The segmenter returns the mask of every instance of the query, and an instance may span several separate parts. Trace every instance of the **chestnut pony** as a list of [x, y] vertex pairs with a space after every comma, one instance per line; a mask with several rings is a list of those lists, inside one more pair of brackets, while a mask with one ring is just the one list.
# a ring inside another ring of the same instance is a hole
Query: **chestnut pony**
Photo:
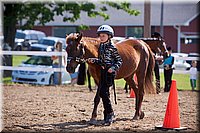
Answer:
[[[149, 45], [149, 46], [153, 52], [163, 56], [163, 58], [166, 58], [167, 56], [167, 50], [166, 45], [164, 40], [161, 36], [158, 38], [136, 38], [137, 40], [141, 40], [145, 42], [145, 43]], [[87, 71], [88, 87], [91, 92], [92, 90], [91, 83], [90, 76], [91, 78], [89, 71], [88, 73], [88, 69]], [[86, 79], [86, 74], [84, 73], [85, 75], [84, 75], [79, 74], [81, 75], [77, 78], [83, 78], [83, 76], [85, 80]], [[114, 38], [112, 39], [114, 43], [116, 43], [120, 41], [118, 40], [117, 40]], [[124, 89], [126, 90], [126, 93], [128, 93], [127, 86], [127, 82]], [[81, 68], [80, 70], [82, 70]], [[124, 39], [125, 41], [125, 38]]]
[[[141, 109], [144, 93], [148, 93], [155, 94], [155, 89], [153, 85], [153, 73], [154, 65], [155, 61], [153, 55], [150, 48], [145, 42], [141, 40], [131, 39], [126, 39], [115, 44], [116, 47], [123, 61], [122, 65], [116, 75], [115, 79], [119, 79], [123, 78], [134, 91], [136, 96], [135, 107], [136, 110], [133, 119], [143, 119], [145, 113]], [[78, 64], [83, 62], [87, 62], [87, 58], [98, 58], [98, 50], [100, 42], [97, 38], [82, 37], [82, 34], [78, 33], [72, 33], [66, 36], [66, 42], [67, 44], [66, 51], [68, 54], [68, 63], [66, 68], [68, 72], [73, 73]], [[92, 64], [88, 63], [88, 68], [90, 73], [94, 79], [95, 82], [98, 86], [100, 78], [100, 66], [96, 64]], [[94, 100], [94, 106], [91, 119], [90, 120], [91, 125], [96, 122], [97, 112], [97, 108], [100, 101], [99, 90], [98, 88]], [[138, 81], [137, 87], [132, 76], [136, 73]]]

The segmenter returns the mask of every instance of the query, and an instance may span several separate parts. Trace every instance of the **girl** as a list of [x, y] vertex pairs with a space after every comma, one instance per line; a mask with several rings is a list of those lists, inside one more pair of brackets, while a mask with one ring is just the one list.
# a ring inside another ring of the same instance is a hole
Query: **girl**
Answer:
[[190, 82], [192, 89], [193, 92], [196, 87], [197, 74], [197, 70], [196, 65], [197, 67], [197, 62], [196, 61], [192, 61], [192, 68], [191, 66], [189, 73], [190, 71]]
[[100, 82], [98, 87], [100, 96], [102, 98], [104, 110], [104, 124], [106, 125], [110, 125], [113, 121], [114, 116], [114, 112], [112, 108], [110, 98], [109, 87], [113, 85], [114, 79], [116, 72], [120, 67], [122, 64], [122, 60], [115, 46], [111, 43], [111, 39], [114, 35], [114, 32], [112, 28], [108, 25], [103, 25], [98, 28], [97, 33], [100, 39], [100, 43], [101, 41], [99, 48], [98, 60], [88, 60], [89, 63], [95, 63], [101, 66], [101, 75]]

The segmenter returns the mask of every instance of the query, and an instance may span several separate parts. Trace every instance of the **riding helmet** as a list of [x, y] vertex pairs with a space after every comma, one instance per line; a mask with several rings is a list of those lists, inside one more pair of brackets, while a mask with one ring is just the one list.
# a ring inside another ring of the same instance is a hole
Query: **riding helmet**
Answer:
[[101, 25], [97, 30], [97, 34], [99, 35], [101, 33], [105, 33], [112, 36], [111, 37], [115, 36], [114, 35], [114, 31], [112, 27], [108, 25]]

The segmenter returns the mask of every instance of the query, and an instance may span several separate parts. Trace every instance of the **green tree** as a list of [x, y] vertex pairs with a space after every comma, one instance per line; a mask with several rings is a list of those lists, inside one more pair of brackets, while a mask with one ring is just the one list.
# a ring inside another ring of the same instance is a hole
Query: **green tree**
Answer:
[[[93, 17], [100, 16], [104, 18], [105, 20], [109, 19], [109, 15], [104, 12], [107, 11], [106, 5], [110, 6], [119, 10], [123, 10], [129, 14], [132, 15], [138, 15], [139, 11], [131, 9], [130, 6], [132, 4], [125, 2], [110, 2], [104, 1], [106, 2], [101, 2], [102, 7], [98, 8], [96, 7], [95, 3], [91, 2], [80, 2], [73, 1], [75, 2], [57, 3], [44, 3], [40, 2], [34, 3], [12, 3], [4, 2], [3, 5], [3, 19], [4, 43], [8, 43], [11, 47], [13, 50], [14, 46], [14, 42], [16, 30], [22, 20], [26, 22], [23, 26], [19, 28], [24, 29], [31, 29], [37, 21], [40, 24], [45, 25], [45, 23], [52, 21], [54, 21], [54, 16], [57, 15], [62, 15], [67, 14], [67, 16], [63, 17], [63, 21], [67, 21], [74, 22], [79, 19], [80, 19], [80, 15], [81, 11], [86, 12], [89, 17]], [[86, 26], [81, 25], [80, 28], [84, 29]], [[8, 61], [10, 62], [6, 64], [12, 65], [12, 61]]]

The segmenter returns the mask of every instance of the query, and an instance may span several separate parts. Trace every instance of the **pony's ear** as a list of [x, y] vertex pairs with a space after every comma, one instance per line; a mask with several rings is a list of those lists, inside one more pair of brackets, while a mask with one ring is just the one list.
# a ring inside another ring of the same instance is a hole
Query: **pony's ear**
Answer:
[[77, 41], [80, 42], [80, 40], [81, 40], [83, 35], [81, 31], [80, 33], [78, 33], [77, 37]]
[[66, 37], [68, 37], [68, 34], [66, 34]]

